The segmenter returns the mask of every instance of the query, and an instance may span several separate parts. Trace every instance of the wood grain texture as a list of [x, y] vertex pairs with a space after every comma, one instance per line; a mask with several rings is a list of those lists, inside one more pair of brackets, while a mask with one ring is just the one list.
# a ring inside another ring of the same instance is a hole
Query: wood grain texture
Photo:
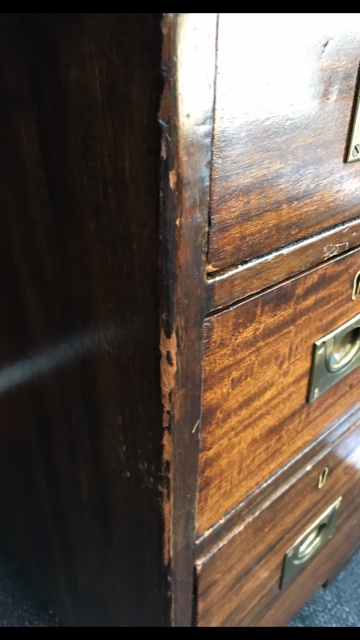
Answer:
[[164, 85], [160, 114], [162, 130], [162, 255], [163, 289], [161, 313], [162, 321], [161, 335], [164, 445], [164, 456], [168, 471], [169, 489], [165, 497], [167, 506], [167, 547], [170, 560], [170, 578], [173, 595], [172, 608], [172, 622], [177, 626], [189, 626], [192, 622], [194, 563], [195, 555], [195, 506], [196, 497], [202, 374], [202, 327], [205, 314], [205, 276], [213, 113], [217, 14], [166, 14], [163, 23], [163, 55]]
[[304, 271], [356, 247], [360, 240], [360, 220], [357, 219], [294, 244], [277, 250], [261, 258], [252, 260], [236, 268], [228, 270], [220, 274], [215, 272], [212, 278], [210, 273], [207, 282], [207, 313], [228, 305]]
[[[359, 546], [358, 536], [360, 517], [360, 477], [359, 468], [360, 446], [360, 428], [358, 425], [329, 452], [304, 472], [303, 476], [284, 490], [282, 494], [260, 511], [241, 523], [233, 537], [197, 563], [198, 626], [279, 626], [285, 624], [313, 593], [339, 565], [339, 560], [349, 555]], [[292, 582], [283, 589], [279, 589], [284, 554], [303, 532], [340, 496], [343, 496], [334, 536], [310, 560]], [[323, 488], [319, 492], [317, 485], [319, 474], [326, 465], [330, 470], [329, 477]]]
[[340, 557], [338, 562], [332, 566], [330, 571], [328, 571], [327, 578], [325, 582], [322, 586], [326, 589], [335, 581], [339, 574], [347, 565], [360, 548], [360, 542], [354, 547], [349, 550]]
[[359, 419], [359, 406], [357, 405], [353, 410], [345, 414], [295, 458], [267, 481], [257, 487], [249, 496], [202, 534], [196, 537], [196, 557], [206, 556], [210, 550], [221, 544], [225, 538], [231, 537], [241, 521], [246, 521], [255, 512], [261, 511], [269, 501], [274, 499], [284, 491], [284, 486], [293, 483], [303, 475], [305, 469], [312, 467], [319, 457], [323, 456], [335, 446], [339, 440], [352, 429]]
[[28, 568], [45, 597], [66, 625], [162, 625], [170, 622], [166, 567], [163, 558], [163, 488], [159, 334], [159, 230], [158, 226], [160, 131], [157, 121], [161, 83], [160, 65], [161, 43], [160, 18], [155, 14], [2, 14], [0, 21], [0, 109], [1, 221], [0, 225], [1, 293], [0, 405], [1, 425], [0, 470], [1, 537]]
[[204, 325], [204, 362], [203, 407], [200, 446], [199, 475], [199, 491], [197, 509], [197, 530], [200, 535], [252, 493], [255, 489], [303, 451], [343, 415], [357, 405], [360, 370], [355, 370], [311, 404], [306, 401], [314, 342], [353, 317], [360, 312], [360, 300], [351, 301], [353, 277], [359, 269], [360, 251], [356, 250], [346, 256], [341, 257], [225, 311], [208, 318]]
[[359, 216], [358, 188], [360, 164], [344, 164], [345, 154], [359, 62], [360, 18], [359, 14], [220, 14], [219, 23], [217, 72], [211, 195], [211, 222], [209, 240], [209, 271], [222, 269], [262, 255]]

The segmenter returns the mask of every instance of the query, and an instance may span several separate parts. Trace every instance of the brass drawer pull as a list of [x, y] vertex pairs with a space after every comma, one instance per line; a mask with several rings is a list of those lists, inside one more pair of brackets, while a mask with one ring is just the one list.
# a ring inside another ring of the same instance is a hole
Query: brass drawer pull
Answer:
[[329, 372], [337, 371], [346, 367], [356, 355], [360, 347], [360, 327], [356, 327], [355, 329], [351, 329], [337, 341], [334, 337], [332, 343], [327, 345], [326, 362]]
[[341, 326], [326, 336], [315, 342], [309, 387], [307, 401], [311, 402], [332, 386], [360, 364], [360, 314], [355, 317]]
[[282, 588], [295, 577], [300, 570], [327, 541], [333, 534], [342, 498], [340, 496], [333, 505], [326, 510], [296, 541], [285, 553], [283, 569], [280, 588]]
[[315, 529], [310, 532], [297, 550], [297, 557], [293, 558], [293, 562], [297, 562], [299, 564], [305, 562], [310, 558], [320, 545], [322, 541], [324, 530], [326, 527], [326, 523], [322, 523]]
[[346, 162], [352, 162], [360, 160], [360, 90], [358, 90], [356, 98], [356, 103], [353, 121], [350, 141], [347, 153]]

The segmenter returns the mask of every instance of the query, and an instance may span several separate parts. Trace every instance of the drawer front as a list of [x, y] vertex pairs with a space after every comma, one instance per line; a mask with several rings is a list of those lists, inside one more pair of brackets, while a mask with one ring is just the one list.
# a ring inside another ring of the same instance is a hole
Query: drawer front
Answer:
[[360, 36], [360, 15], [342, 14], [296, 15], [220, 14], [219, 20], [215, 115], [211, 194], [211, 222], [209, 238], [209, 270], [218, 270], [267, 253], [359, 215], [358, 185], [360, 168], [358, 163], [344, 163], [349, 128], [354, 99], [359, 60]]
[[359, 402], [360, 368], [355, 369], [312, 402], [307, 402], [307, 396], [315, 342], [360, 313], [360, 298], [352, 300], [353, 278], [360, 269], [360, 250], [356, 250], [207, 319], [204, 325], [204, 370], [202, 420], [200, 442], [197, 524], [198, 533], [203, 532], [213, 525], [264, 482], [300, 453]]
[[[266, 505], [253, 517], [241, 524], [235, 533], [215, 551], [197, 563], [197, 621], [200, 626], [257, 626], [267, 625], [278, 626], [286, 623], [307, 600], [351, 555], [360, 544], [360, 427], [355, 427], [329, 451], [308, 468], [274, 500]], [[286, 585], [281, 588], [285, 554], [312, 525], [339, 497], [342, 497], [335, 528], [331, 537], [302, 563], [298, 572]], [[318, 481], [325, 466], [329, 471], [326, 483], [319, 490]]]

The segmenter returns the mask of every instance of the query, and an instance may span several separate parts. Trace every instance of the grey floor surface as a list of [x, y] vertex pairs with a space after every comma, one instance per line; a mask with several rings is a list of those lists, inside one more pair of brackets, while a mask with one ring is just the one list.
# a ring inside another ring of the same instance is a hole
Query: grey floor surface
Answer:
[[337, 577], [336, 580], [325, 589], [321, 589], [315, 593], [305, 606], [293, 619], [288, 626], [293, 627], [360, 627], [360, 553], [359, 551], [349, 563]]
[[[290, 623], [289, 627], [360, 627], [360, 551], [339, 575], [335, 581], [326, 589], [320, 589]], [[0, 551], [0, 627], [58, 627], [62, 625], [53, 611], [38, 599], [30, 583], [18, 565], [9, 558], [4, 552]]]

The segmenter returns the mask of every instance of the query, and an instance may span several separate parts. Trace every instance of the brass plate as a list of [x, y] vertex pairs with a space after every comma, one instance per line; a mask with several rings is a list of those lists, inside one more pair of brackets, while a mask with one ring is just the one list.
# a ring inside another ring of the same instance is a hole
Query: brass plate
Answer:
[[360, 160], [360, 89], [357, 96], [354, 117], [351, 135], [350, 141], [348, 149], [346, 163], [355, 162]]
[[281, 579], [280, 588], [284, 587], [293, 579], [308, 562], [324, 545], [334, 533], [335, 528], [342, 497], [340, 497], [305, 531], [287, 551], [284, 558], [283, 570]]
[[354, 277], [352, 295], [352, 300], [354, 300], [360, 296], [360, 271], [358, 271]]
[[355, 317], [341, 326], [329, 334], [314, 343], [314, 347], [312, 365], [307, 399], [308, 403], [314, 400], [340, 380], [350, 372], [360, 365], [360, 314]]

